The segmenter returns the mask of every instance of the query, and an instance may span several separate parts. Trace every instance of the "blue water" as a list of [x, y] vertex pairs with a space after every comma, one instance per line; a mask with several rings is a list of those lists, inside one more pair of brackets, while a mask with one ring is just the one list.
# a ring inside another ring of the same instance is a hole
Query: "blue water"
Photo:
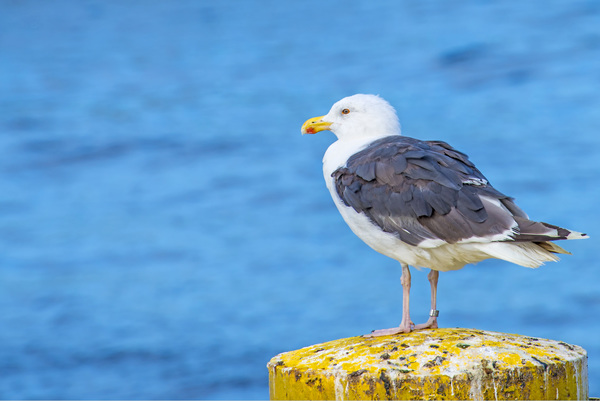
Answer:
[[[598, 287], [600, 136], [600, 4], [594, 1], [459, 1], [285, 1], [22, 1], [0, 0], [0, 398], [33, 399], [247, 399], [268, 397], [266, 362], [279, 352], [399, 324], [401, 302], [398, 263], [372, 251], [352, 234], [335, 209], [321, 175], [321, 156], [334, 138], [330, 133], [301, 137], [299, 127], [306, 118], [326, 113], [333, 102], [353, 93], [379, 93], [397, 107], [405, 134], [423, 139], [442, 139], [467, 153], [498, 189], [513, 196], [533, 218], [589, 233], [592, 239], [562, 244], [574, 254], [534, 271], [496, 260], [441, 275], [439, 293], [440, 325], [447, 327], [470, 327], [555, 339], [581, 345], [589, 351], [590, 395], [600, 395], [600, 294]], [[429, 289], [425, 271], [413, 273], [412, 309], [415, 321], [424, 320], [429, 308]]]

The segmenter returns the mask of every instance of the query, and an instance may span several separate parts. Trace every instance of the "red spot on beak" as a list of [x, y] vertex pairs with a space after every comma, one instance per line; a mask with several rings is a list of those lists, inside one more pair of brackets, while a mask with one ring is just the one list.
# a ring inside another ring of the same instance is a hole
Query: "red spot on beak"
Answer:
[[306, 133], [309, 134], [315, 134], [315, 131], [313, 127], [309, 127], [306, 129]]

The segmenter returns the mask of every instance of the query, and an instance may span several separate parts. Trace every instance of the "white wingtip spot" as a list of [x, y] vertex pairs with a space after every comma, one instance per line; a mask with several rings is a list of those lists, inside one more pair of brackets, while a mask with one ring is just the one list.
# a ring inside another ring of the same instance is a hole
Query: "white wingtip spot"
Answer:
[[588, 235], [583, 233], [577, 232], [572, 231], [567, 237], [566, 239], [570, 240], [573, 239], [586, 239], [590, 237]]

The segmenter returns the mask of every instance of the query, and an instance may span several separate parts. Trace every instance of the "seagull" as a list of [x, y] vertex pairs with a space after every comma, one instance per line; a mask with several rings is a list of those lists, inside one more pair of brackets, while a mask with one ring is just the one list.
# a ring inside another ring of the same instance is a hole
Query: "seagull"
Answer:
[[[465, 154], [442, 141], [424, 141], [401, 135], [401, 128], [395, 109], [386, 101], [377, 95], [357, 94], [342, 99], [334, 104], [326, 115], [308, 119], [301, 127], [302, 134], [314, 134], [327, 129], [337, 135], [337, 141], [330, 145], [323, 158], [323, 171], [326, 184], [337, 208], [353, 232], [374, 250], [400, 262], [402, 270], [401, 283], [403, 290], [402, 320], [398, 327], [373, 331], [369, 336], [391, 335], [429, 328], [437, 328], [439, 312], [436, 303], [439, 272], [458, 270], [469, 264], [492, 258], [500, 259], [526, 267], [535, 268], [547, 261], [558, 261], [556, 254], [570, 254], [551, 241], [588, 238], [587, 235], [546, 223], [533, 221], [514, 203], [514, 199], [496, 190]], [[409, 302], [411, 281], [410, 266], [431, 269], [428, 274], [431, 290], [431, 308], [428, 320], [424, 323], [415, 325], [410, 319]]]

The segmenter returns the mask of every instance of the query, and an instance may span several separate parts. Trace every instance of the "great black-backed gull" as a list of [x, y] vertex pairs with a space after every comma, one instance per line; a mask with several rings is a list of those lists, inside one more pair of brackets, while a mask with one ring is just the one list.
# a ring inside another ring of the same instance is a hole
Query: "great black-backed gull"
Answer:
[[[437, 327], [436, 293], [439, 271], [457, 270], [468, 264], [491, 258], [497, 258], [527, 267], [535, 268], [547, 261], [558, 261], [557, 253], [569, 253], [551, 241], [587, 238], [587, 235], [545, 223], [532, 221], [509, 197], [496, 190], [465, 154], [440, 141], [423, 141], [401, 135], [400, 125], [394, 108], [379, 96], [359, 94], [342, 99], [334, 104], [327, 115], [309, 119], [302, 126], [301, 133], [310, 134], [325, 130], [331, 130], [338, 138], [327, 150], [323, 159], [323, 171], [327, 186], [339, 211], [354, 233], [375, 250], [400, 262], [402, 267], [403, 307], [400, 327], [373, 331], [372, 336], [395, 334], [420, 329]], [[410, 319], [409, 298], [411, 281], [409, 265], [431, 269], [428, 277], [431, 287], [431, 312], [427, 323], [414, 325]]]

